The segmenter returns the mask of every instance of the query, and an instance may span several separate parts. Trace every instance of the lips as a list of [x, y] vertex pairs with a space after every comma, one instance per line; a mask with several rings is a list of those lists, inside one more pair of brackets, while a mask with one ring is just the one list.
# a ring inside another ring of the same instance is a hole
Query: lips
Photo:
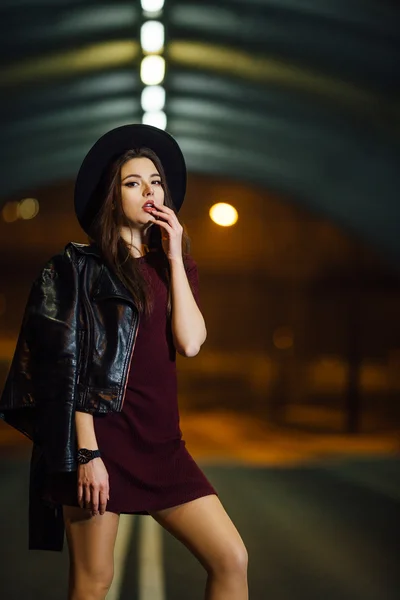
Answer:
[[150, 209], [155, 208], [155, 206], [154, 202], [149, 201], [145, 203], [142, 207], [145, 211], [146, 210]]

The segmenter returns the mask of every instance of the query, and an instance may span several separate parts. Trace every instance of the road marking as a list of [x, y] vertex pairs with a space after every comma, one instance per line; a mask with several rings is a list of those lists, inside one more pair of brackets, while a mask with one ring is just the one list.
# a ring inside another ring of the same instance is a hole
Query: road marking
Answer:
[[162, 548], [162, 527], [150, 516], [143, 516], [141, 522], [139, 545], [139, 600], [166, 600]]
[[128, 546], [132, 536], [133, 527], [135, 515], [129, 515], [121, 514], [120, 517], [114, 552], [114, 575], [112, 584], [105, 600], [118, 600], [120, 596], [128, 550]]

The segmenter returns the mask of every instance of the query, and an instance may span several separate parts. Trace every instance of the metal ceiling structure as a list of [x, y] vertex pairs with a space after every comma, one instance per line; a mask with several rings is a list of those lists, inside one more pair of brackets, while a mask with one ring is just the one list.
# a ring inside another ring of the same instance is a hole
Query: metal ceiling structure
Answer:
[[[167, 66], [165, 79], [167, 128], [181, 143], [190, 171], [223, 175], [264, 185], [290, 195], [298, 203], [337, 222], [383, 250], [396, 261], [400, 258], [399, 159], [400, 155], [398, 94], [400, 61], [399, 10], [397, 2], [379, 0], [166, 0], [161, 17], [166, 29], [165, 57]], [[2, 0], [0, 11], [1, 70], [0, 75], [1, 178], [0, 191], [2, 200], [24, 194], [32, 188], [74, 178], [86, 152], [98, 137], [111, 128], [142, 120], [140, 65], [143, 56], [139, 40], [144, 14], [139, 0], [41, 0]]]

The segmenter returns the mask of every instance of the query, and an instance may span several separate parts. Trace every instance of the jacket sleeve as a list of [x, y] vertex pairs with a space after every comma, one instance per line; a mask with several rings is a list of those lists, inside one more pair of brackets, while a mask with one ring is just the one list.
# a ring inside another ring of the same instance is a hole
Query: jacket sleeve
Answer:
[[[68, 245], [65, 250], [49, 260], [32, 286], [26, 307], [16, 349], [0, 404], [0, 411], [7, 422], [25, 433], [31, 434], [32, 439], [41, 446], [49, 471], [70, 470], [75, 464], [75, 435], [74, 410], [76, 395], [77, 366], [78, 362], [79, 271]], [[28, 410], [32, 413], [34, 422], [29, 429], [26, 425]]]

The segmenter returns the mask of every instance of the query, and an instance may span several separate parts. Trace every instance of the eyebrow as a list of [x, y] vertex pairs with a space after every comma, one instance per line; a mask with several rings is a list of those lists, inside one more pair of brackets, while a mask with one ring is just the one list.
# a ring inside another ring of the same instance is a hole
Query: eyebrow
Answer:
[[[126, 175], [122, 181], [126, 181], [124, 180], [130, 177], [136, 177], [141, 179], [142, 178], [141, 175], [137, 174], [129, 174], [127, 177]], [[149, 176], [152, 177], [156, 176], [160, 177], [162, 176], [158, 173], [154, 173]]]

